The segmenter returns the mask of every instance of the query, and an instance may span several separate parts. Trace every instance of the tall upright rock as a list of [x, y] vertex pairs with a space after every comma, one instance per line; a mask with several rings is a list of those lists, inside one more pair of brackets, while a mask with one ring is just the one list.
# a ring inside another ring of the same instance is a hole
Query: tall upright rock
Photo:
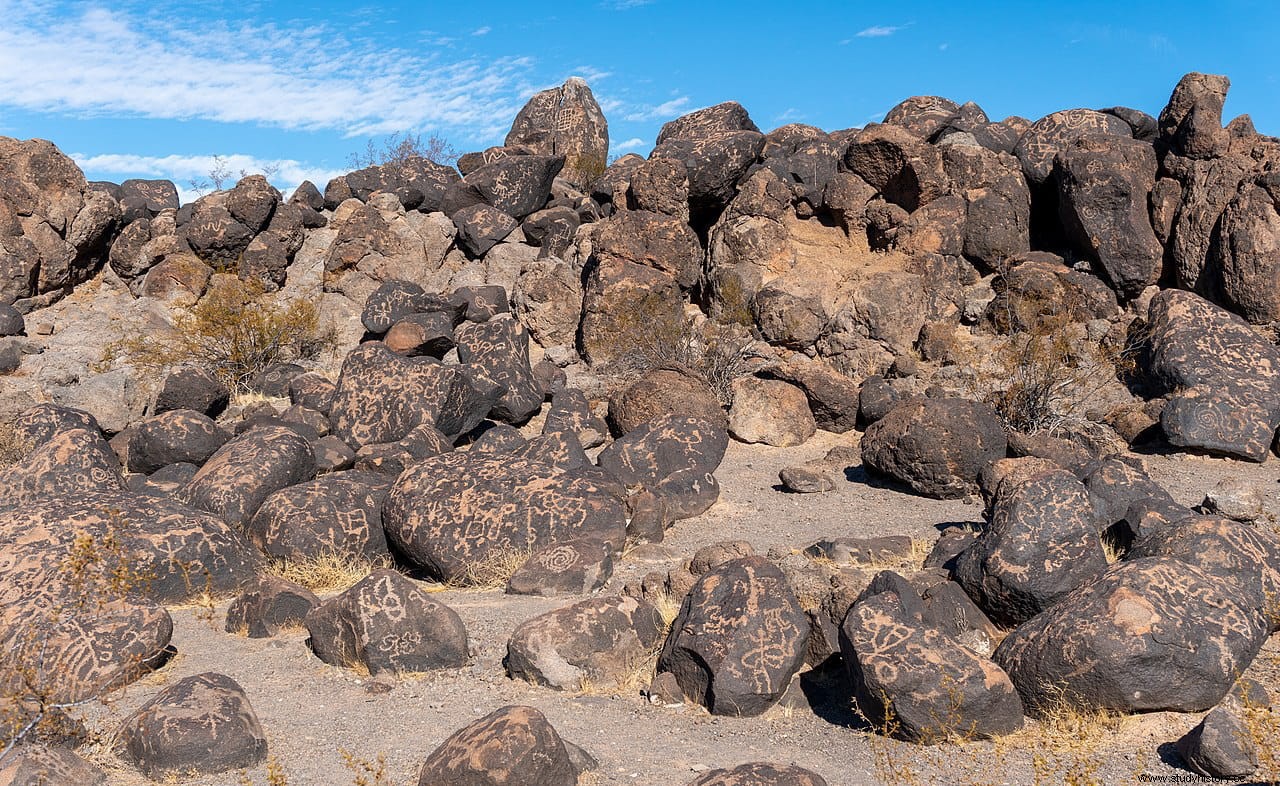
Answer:
[[579, 77], [570, 77], [562, 86], [542, 91], [534, 95], [517, 115], [505, 140], [505, 147], [524, 146], [539, 155], [565, 156], [566, 164], [561, 176], [583, 189], [603, 173], [608, 163], [609, 138], [607, 121], [588, 84]]

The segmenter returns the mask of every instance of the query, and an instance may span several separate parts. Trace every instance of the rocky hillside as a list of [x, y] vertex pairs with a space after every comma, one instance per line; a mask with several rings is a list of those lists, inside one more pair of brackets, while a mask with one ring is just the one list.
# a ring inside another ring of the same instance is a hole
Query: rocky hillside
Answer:
[[[455, 168], [413, 156], [297, 188], [287, 201], [260, 175], [182, 206], [169, 181], [91, 182], [49, 141], [0, 139], [0, 643], [0, 784], [32, 784], [41, 768], [95, 783], [67, 714], [158, 669], [172, 656], [173, 607], [198, 602], [226, 615], [226, 630], [266, 638], [302, 624], [318, 660], [383, 678], [468, 667], [476, 652], [461, 617], [432, 594], [442, 586], [493, 586], [565, 602], [512, 632], [504, 667], [509, 677], [561, 690], [606, 681], [636, 700], [698, 705], [714, 716], [757, 717], [776, 705], [803, 674], [824, 674], [828, 701], [854, 705], [867, 725], [917, 743], [1004, 737], [1065, 704], [1081, 711], [1211, 713], [1177, 745], [1188, 768], [1234, 778], [1277, 760], [1229, 729], [1256, 727], [1267, 692], [1241, 678], [1280, 625], [1280, 540], [1248, 485], [1229, 481], [1193, 511], [1150, 477], [1139, 454], [1206, 454], [1261, 464], [1280, 448], [1280, 139], [1257, 134], [1246, 115], [1222, 125], [1226, 77], [1187, 74], [1158, 118], [1121, 107], [991, 121], [978, 105], [929, 96], [905, 99], [878, 124], [840, 132], [793, 124], [763, 133], [736, 102], [701, 109], [664, 125], [651, 156], [608, 159], [608, 123], [586, 84], [576, 79], [530, 98], [501, 147], [461, 155]], [[853, 538], [834, 520], [826, 538], [767, 556], [732, 542], [701, 550], [668, 571], [621, 581], [630, 554], [714, 509], [730, 440], [782, 449], [805, 445], [819, 430], [848, 436], [825, 458], [782, 468], [776, 493], [827, 493], [855, 478], [923, 497], [984, 502], [980, 528], [945, 528], [936, 542]], [[175, 682], [122, 722], [120, 757], [149, 778], [260, 766], [268, 743], [243, 686], [212, 672]], [[532, 707], [510, 706], [463, 727], [422, 762], [418, 783], [574, 784], [594, 763]], [[782, 762], [707, 773], [696, 784], [845, 783]], [[340, 593], [295, 584], [335, 560], [355, 569]], [[517, 774], [503, 781], [490, 751], [501, 744]]]

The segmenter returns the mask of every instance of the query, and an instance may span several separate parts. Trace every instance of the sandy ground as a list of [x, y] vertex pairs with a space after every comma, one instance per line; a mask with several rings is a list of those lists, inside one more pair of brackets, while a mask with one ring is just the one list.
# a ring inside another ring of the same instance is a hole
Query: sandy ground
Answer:
[[[221, 632], [224, 602], [211, 620], [198, 609], [176, 609], [173, 642], [179, 653], [164, 669], [131, 687], [110, 707], [91, 710], [90, 726], [109, 732], [122, 717], [166, 685], [193, 674], [217, 670], [243, 685], [269, 737], [271, 753], [293, 785], [351, 784], [355, 776], [343, 765], [343, 751], [370, 760], [385, 754], [388, 783], [414, 784], [423, 758], [457, 728], [501, 706], [518, 702], [540, 708], [565, 738], [587, 749], [601, 764], [591, 783], [681, 786], [708, 769], [755, 761], [794, 763], [820, 773], [833, 786], [879, 783], [1064, 783], [1073, 764], [1105, 784], [1139, 782], [1140, 776], [1188, 776], [1165, 762], [1176, 761], [1169, 744], [1199, 721], [1198, 716], [1160, 713], [1126, 719], [1112, 733], [1096, 736], [1071, 754], [1047, 751], [1042, 735], [1027, 731], [1001, 743], [923, 748], [885, 741], [856, 727], [846, 688], [801, 677], [817, 708], [777, 706], [758, 719], [713, 718], [697, 706], [655, 707], [638, 695], [573, 695], [507, 679], [501, 664], [509, 634], [522, 621], [574, 599], [532, 599], [491, 592], [448, 591], [435, 596], [457, 610], [468, 627], [474, 657], [468, 668], [406, 678], [384, 694], [367, 677], [321, 664], [305, 646], [305, 631], [287, 632], [274, 639], [252, 640]], [[860, 467], [850, 468], [832, 493], [812, 495], [786, 494], [776, 488], [778, 469], [824, 455], [833, 445], [853, 443], [857, 436], [822, 433], [794, 450], [732, 444], [720, 470], [721, 500], [703, 516], [676, 524], [663, 545], [673, 550], [670, 563], [623, 559], [606, 593], [654, 569], [665, 569], [700, 546], [724, 539], [746, 539], [761, 553], [775, 546], [801, 548], [820, 537], [905, 534], [918, 538], [934, 538], [939, 524], [979, 520], [982, 511], [978, 502], [926, 500], [868, 483]], [[1147, 456], [1151, 472], [1181, 503], [1194, 504], [1221, 478], [1238, 474], [1266, 488], [1268, 510], [1280, 512], [1280, 459], [1260, 466], [1200, 457]], [[96, 761], [111, 765], [111, 784], [142, 784], [148, 781], [97, 746], [88, 751]], [[214, 786], [267, 783], [264, 769], [197, 778], [186, 782]], [[1263, 668], [1280, 662], [1280, 637], [1273, 637], [1256, 673], [1280, 686], [1280, 674]], [[1040, 759], [1041, 779], [1037, 780], [1034, 758]]]

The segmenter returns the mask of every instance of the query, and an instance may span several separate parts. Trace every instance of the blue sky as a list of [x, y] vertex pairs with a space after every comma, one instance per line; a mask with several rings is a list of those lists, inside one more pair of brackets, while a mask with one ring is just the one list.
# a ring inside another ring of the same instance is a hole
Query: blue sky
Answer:
[[395, 132], [441, 133], [463, 152], [499, 143], [528, 95], [577, 74], [587, 79], [607, 113], [614, 153], [648, 152], [662, 122], [699, 107], [738, 99], [764, 130], [795, 121], [833, 129], [864, 125], [910, 94], [935, 94], [978, 102], [995, 120], [1014, 113], [1034, 119], [1060, 108], [1126, 105], [1157, 114], [1181, 73], [1194, 70], [1228, 74], [1233, 83], [1225, 114], [1250, 113], [1261, 132], [1280, 135], [1280, 3], [1231, 0], [1226, 2], [868, 3], [692, 2], [672, 0], [597, 0], [586, 2], [301, 2], [182, 0], [86, 2], [0, 0], [0, 135], [48, 138], [75, 157], [90, 178], [168, 177], [183, 187], [210, 170], [212, 156], [224, 156], [233, 170], [278, 166], [277, 185], [288, 189], [307, 176], [322, 185], [370, 140]]

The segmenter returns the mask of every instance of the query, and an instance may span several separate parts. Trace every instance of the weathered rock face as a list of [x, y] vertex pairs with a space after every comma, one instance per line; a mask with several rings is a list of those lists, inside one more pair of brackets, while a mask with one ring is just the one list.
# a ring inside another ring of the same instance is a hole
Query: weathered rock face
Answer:
[[1245, 714], [1260, 706], [1247, 707], [1233, 691], [1221, 704], [1210, 711], [1200, 723], [1175, 743], [1178, 754], [1187, 768], [1198, 774], [1220, 780], [1243, 780], [1256, 772], [1259, 766], [1259, 750], [1245, 720]]
[[680, 368], [657, 368], [647, 372], [630, 385], [619, 391], [610, 399], [609, 418], [618, 433], [624, 435], [628, 434], [652, 420], [663, 415], [686, 415], [700, 418], [710, 423], [725, 424], [725, 416], [719, 400], [706, 382], [695, 374]]
[[528, 334], [515, 320], [507, 317], [499, 317], [478, 324], [469, 322], [457, 328], [458, 358], [464, 364], [473, 364], [482, 370], [487, 377], [502, 386], [504, 391], [488, 414], [495, 419], [518, 424], [525, 421], [540, 408], [544, 395], [534, 378], [530, 364]]
[[752, 716], [761, 714], [779, 699], [804, 661], [809, 630], [808, 620], [779, 568], [762, 557], [746, 557], [726, 562], [702, 575], [685, 599], [658, 661], [658, 672], [673, 672], [685, 696], [719, 715]]
[[1210, 248], [1209, 267], [1216, 277], [1216, 290], [1225, 306], [1252, 323], [1265, 323], [1280, 319], [1280, 286], [1275, 285], [1280, 278], [1280, 215], [1275, 198], [1262, 187], [1245, 184], [1227, 206], [1221, 218], [1218, 230]]
[[926, 143], [910, 132], [894, 125], [872, 125], [863, 130], [851, 143], [844, 154], [843, 164], [846, 169], [861, 178], [882, 194], [886, 200], [910, 213], [945, 193], [947, 182], [938, 148]]
[[1166, 710], [1190, 712], [1206, 710], [1219, 702], [1257, 653], [1269, 631], [1260, 590], [1238, 582], [1227, 583], [1180, 560], [1158, 557], [1132, 560], [1112, 567], [1105, 575], [1012, 631], [992, 656], [1007, 671], [1029, 711], [1052, 702], [1059, 694], [1050, 686], [1061, 685], [1061, 697], [1076, 706], [1131, 712]]
[[585, 681], [597, 686], [621, 685], [629, 678], [635, 667], [660, 646], [665, 627], [658, 610], [647, 602], [627, 597], [589, 599], [530, 619], [516, 628], [508, 643], [505, 667], [511, 677], [561, 690], [577, 690]]
[[652, 420], [608, 446], [598, 458], [600, 468], [625, 487], [643, 487], [666, 498], [670, 513], [678, 519], [690, 518], [708, 510], [718, 497], [719, 488], [712, 474], [719, 465], [728, 446], [728, 435], [723, 426], [694, 417], [665, 415]]
[[582, 538], [563, 542], [536, 550], [511, 576], [505, 589], [508, 594], [537, 595], [548, 597], [567, 595], [587, 595], [600, 589], [612, 577], [614, 548], [611, 544], [590, 538]]
[[956, 113], [961, 108], [954, 101], [936, 96], [914, 96], [904, 100], [889, 110], [884, 119], [884, 124], [902, 127], [922, 139], [928, 140], [934, 137]]
[[274, 636], [281, 628], [301, 626], [307, 614], [321, 603], [316, 595], [300, 585], [275, 576], [263, 575], [247, 586], [228, 608], [224, 627], [227, 633], [242, 633], [251, 638], [264, 638]]
[[623, 210], [598, 223], [592, 236], [593, 254], [602, 264], [631, 263], [653, 268], [672, 276], [682, 288], [687, 290], [696, 284], [701, 272], [702, 254], [697, 237], [687, 223], [677, 218], [641, 210]]
[[121, 215], [118, 202], [105, 192], [89, 189], [81, 170], [52, 143], [42, 140], [18, 140], [0, 136], [0, 302], [8, 303], [50, 293], [66, 292], [95, 273], [107, 259], [107, 240]]
[[1018, 159], [1008, 154], [1000, 154], [978, 147], [958, 145], [943, 145], [941, 149], [944, 170], [953, 183], [958, 194], [964, 198], [967, 210], [964, 231], [963, 254], [994, 267], [1013, 255], [1030, 250], [1030, 193]]
[[[82, 493], [119, 491], [125, 488], [118, 459], [94, 426], [92, 430], [82, 428], [75, 427], [50, 433], [42, 439], [27, 436], [25, 441], [37, 446], [17, 463], [0, 471], [0, 505], [18, 505], [54, 497], [71, 496]], [[31, 423], [27, 430], [18, 425], [20, 434], [40, 434], [43, 424]]]
[[420, 772], [417, 786], [575, 786], [578, 776], [563, 741], [542, 713], [535, 708], [524, 706], [507, 706], [475, 721], [456, 732], [426, 758]]
[[127, 451], [127, 467], [131, 472], [151, 473], [169, 464], [180, 463], [202, 464], [231, 438], [231, 434], [207, 416], [192, 410], [179, 409], [168, 411], [139, 423], [131, 433]]
[[[689, 186], [690, 217], [696, 227], [709, 225], [734, 195], [736, 185], [758, 159], [765, 145], [765, 137], [756, 130], [714, 130], [713, 126], [694, 127], [686, 126], [678, 132], [659, 135], [659, 142], [651, 154], [652, 158], [673, 159], [682, 162], [688, 174]], [[684, 119], [669, 122], [668, 127]]]
[[1182, 77], [1158, 119], [1159, 141], [1178, 155], [1196, 159], [1210, 158], [1227, 145], [1227, 135], [1222, 126], [1222, 109], [1231, 83], [1227, 77], [1192, 72]]
[[202, 468], [176, 496], [178, 500], [197, 508], [216, 514], [234, 526], [243, 527], [272, 492], [310, 479], [315, 471], [314, 453], [308, 440], [295, 431], [284, 426], [266, 425], [248, 431], [227, 443], [209, 458]]
[[1025, 176], [1030, 184], [1037, 185], [1044, 183], [1052, 173], [1055, 157], [1077, 139], [1089, 136], [1107, 136], [1132, 137], [1131, 129], [1125, 122], [1114, 116], [1086, 109], [1073, 109], [1052, 113], [1035, 122], [1020, 139], [1014, 152], [1021, 162]]
[[512, 293], [515, 314], [534, 340], [545, 347], [559, 346], [574, 347], [583, 306], [583, 287], [581, 278], [570, 265], [555, 257], [548, 257], [534, 262], [524, 268]]
[[394, 570], [378, 570], [342, 594], [315, 607], [305, 618], [312, 649], [322, 661], [339, 666], [365, 666], [372, 674], [415, 672], [463, 666], [468, 659], [467, 634], [462, 621], [452, 609], [433, 600], [410, 580]]
[[827, 781], [817, 774], [793, 765], [779, 765], [761, 762], [743, 764], [731, 769], [721, 769], [711, 770], [693, 781], [687, 786], [827, 786]]
[[242, 688], [230, 677], [214, 673], [206, 673], [186, 678], [164, 690], [124, 721], [120, 731], [124, 751], [148, 777], [159, 779], [171, 773], [215, 773], [257, 765], [266, 759], [268, 746], [264, 731]]
[[1170, 557], [1184, 561], [1225, 582], [1240, 582], [1257, 585], [1264, 596], [1272, 630], [1280, 630], [1280, 541], [1265, 529], [1222, 518], [1208, 517], [1190, 517], [1143, 535], [1134, 544], [1126, 558], [1133, 559], [1148, 557]]
[[460, 210], [475, 205], [486, 205], [513, 219], [516, 223], [545, 206], [551, 193], [552, 183], [566, 163], [564, 155], [515, 155], [501, 158], [485, 164], [470, 172], [460, 181], [451, 185], [443, 198], [441, 210], [452, 217]]
[[505, 140], [505, 146], [523, 146], [540, 155], [564, 156], [566, 161], [562, 176], [580, 188], [586, 188], [607, 165], [609, 146], [608, 123], [586, 82], [575, 77], [569, 79], [561, 86], [534, 94], [516, 117]]
[[593, 266], [588, 274], [584, 294], [580, 334], [580, 346], [583, 356], [592, 364], [606, 364], [624, 357], [635, 346], [636, 336], [647, 330], [661, 336], [678, 336], [684, 328], [683, 296], [674, 277], [657, 269], [633, 263], [614, 261]]
[[746, 442], [788, 447], [804, 444], [816, 431], [816, 423], [808, 405], [808, 399], [800, 388], [783, 381], [762, 379], [754, 377], [741, 377], [733, 383], [733, 405], [729, 414], [729, 430], [737, 438]]
[[470, 566], [509, 553], [539, 548], [569, 539], [591, 536], [620, 548], [625, 536], [625, 516], [622, 502], [615, 491], [577, 471], [563, 471], [539, 461], [502, 455], [455, 452], [422, 461], [401, 475], [389, 493], [383, 508], [383, 523], [390, 541], [412, 560], [443, 579], [462, 578]]
[[1024, 622], [1107, 571], [1107, 562], [1101, 543], [1094, 508], [1085, 486], [1066, 470], [1038, 473], [1020, 482], [1002, 482], [993, 503], [990, 527], [956, 559], [955, 579], [993, 621], [1010, 627]]
[[107, 776], [100, 768], [85, 761], [69, 750], [38, 744], [25, 744], [12, 752], [0, 770], [0, 782], [10, 786], [42, 786], [53, 783], [77, 784], [81, 786], [107, 786]]
[[1150, 348], [1146, 371], [1154, 383], [1171, 397], [1161, 413], [1161, 424], [1169, 441], [1175, 445], [1230, 455], [1254, 461], [1265, 460], [1280, 420], [1277, 402], [1280, 391], [1280, 353], [1238, 317], [1189, 292], [1166, 290], [1152, 299], [1149, 312]]
[[976, 490], [978, 474], [987, 462], [1005, 455], [1007, 441], [1003, 427], [989, 406], [962, 399], [916, 399], [901, 404], [867, 428], [862, 440], [862, 459], [869, 468], [906, 484], [922, 495], [945, 499], [961, 497]]
[[939, 743], [954, 735], [990, 737], [1012, 733], [1022, 726], [1022, 703], [1009, 678], [996, 664], [962, 647], [943, 632], [910, 616], [897, 592], [878, 592], [852, 605], [840, 629], [840, 648], [853, 683], [857, 706], [876, 726], [891, 718], [904, 738], [923, 743]]
[[1117, 136], [1075, 138], [1054, 158], [1054, 171], [1059, 193], [1059, 212], [1068, 237], [1076, 249], [1096, 260], [1115, 289], [1126, 298], [1135, 296], [1159, 280], [1162, 272], [1163, 250], [1152, 227], [1147, 206], [1156, 178], [1156, 155], [1150, 144]]
[[246, 533], [250, 541], [267, 555], [277, 559], [304, 560], [331, 553], [375, 559], [388, 556], [381, 518], [381, 505], [387, 489], [379, 476], [354, 471], [325, 475], [314, 480], [283, 488], [269, 495], [246, 525]]

